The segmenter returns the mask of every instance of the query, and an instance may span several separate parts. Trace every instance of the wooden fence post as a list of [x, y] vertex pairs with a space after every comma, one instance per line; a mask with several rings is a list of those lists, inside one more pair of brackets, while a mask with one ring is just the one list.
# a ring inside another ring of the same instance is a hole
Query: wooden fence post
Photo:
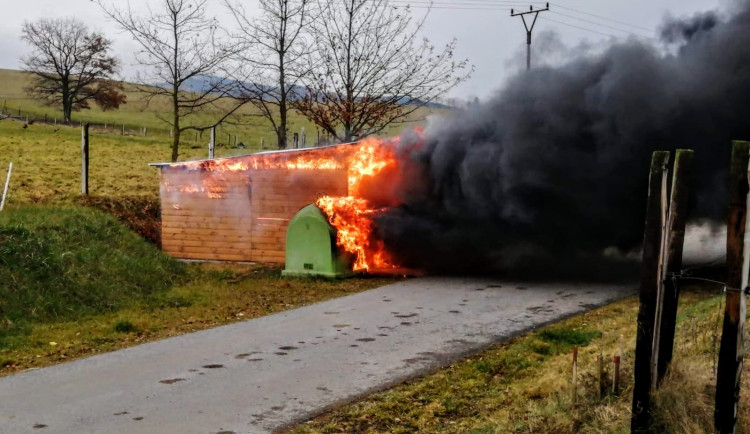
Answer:
[[600, 399], [604, 397], [605, 393], [604, 378], [604, 359], [603, 354], [599, 353], [596, 357], [597, 365], [598, 373], [597, 371], [598, 389], [598, 395]]
[[672, 361], [677, 310], [679, 297], [679, 286], [672, 277], [675, 274], [679, 274], [682, 267], [682, 260], [689, 191], [689, 184], [694, 154], [692, 150], [678, 149], [676, 153], [673, 168], [669, 210], [667, 222], [667, 240], [665, 265], [666, 269], [666, 274], [663, 286], [662, 313], [657, 354], [657, 385], [662, 381], [669, 365]]
[[13, 164], [14, 163], [10, 162], [9, 165], [5, 183], [2, 195], [2, 197], [0, 200], [0, 210], [1, 212], [4, 208], [8, 191], [10, 179], [11, 179], [11, 176]]
[[89, 185], [88, 180], [89, 176], [89, 123], [82, 124], [81, 150], [82, 148], [82, 177], [81, 192], [84, 196], [89, 194]]
[[210, 138], [208, 152], [208, 158], [210, 159], [214, 159], [215, 140], [216, 138], [216, 128], [215, 126], [211, 128], [210, 133]]
[[736, 422], [744, 352], [743, 335], [746, 310], [746, 300], [743, 292], [748, 283], [748, 259], [750, 255], [745, 254], [745, 235], [747, 218], [748, 192], [748, 167], [750, 151], [750, 143], [734, 141], [732, 145], [730, 169], [729, 204], [727, 226], [727, 277], [725, 310], [717, 369], [717, 380], [715, 400], [715, 429], [721, 433], [734, 433]]
[[572, 397], [571, 395], [572, 404], [576, 405], [577, 399], [577, 384], [578, 352], [578, 347], [574, 347], [572, 351]]
[[652, 385], [653, 343], [657, 296], [662, 277], [661, 264], [664, 238], [662, 232], [665, 217], [666, 203], [667, 168], [670, 153], [665, 151], [657, 151], [653, 153], [650, 171], [644, 235], [639, 298], [640, 305], [637, 320], [637, 333], [636, 340], [631, 428], [631, 432], [645, 432], [648, 428], [650, 417], [650, 394]]
[[620, 357], [621, 356], [617, 355], [613, 357], [613, 376], [612, 393], [615, 395], [619, 393], [620, 383]]

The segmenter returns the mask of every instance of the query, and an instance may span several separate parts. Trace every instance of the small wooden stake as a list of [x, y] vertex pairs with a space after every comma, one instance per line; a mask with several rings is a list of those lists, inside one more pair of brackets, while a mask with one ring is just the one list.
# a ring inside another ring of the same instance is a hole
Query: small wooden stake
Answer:
[[650, 170], [641, 270], [641, 279], [639, 295], [639, 310], [637, 320], [637, 330], [635, 356], [633, 400], [632, 407], [631, 432], [645, 432], [648, 428], [650, 417], [650, 394], [652, 386], [653, 358], [654, 326], [658, 293], [662, 275], [661, 264], [664, 238], [662, 232], [664, 224], [666, 203], [667, 166], [670, 153], [656, 150], [653, 154]]
[[5, 203], [8, 190], [9, 186], [9, 182], [11, 177], [13, 163], [11, 162], [10, 162], [7, 175], [5, 184], [2, 196], [2, 198], [0, 201], [0, 210], [1, 212], [4, 208]]
[[572, 374], [572, 403], [576, 405], [577, 399], [577, 365], [578, 347], [573, 347]]
[[216, 136], [216, 127], [212, 127], [210, 131], [210, 139], [208, 149], [208, 159], [214, 159], [215, 140]]
[[82, 179], [81, 192], [84, 196], [89, 194], [89, 148], [89, 124], [85, 123], [82, 127], [81, 150], [82, 148]]
[[658, 343], [657, 360], [657, 385], [661, 382], [672, 360], [679, 293], [679, 286], [670, 275], [679, 274], [682, 267], [682, 260], [689, 191], [689, 183], [693, 159], [693, 150], [678, 149], [675, 155], [669, 211], [667, 222], [667, 239], [665, 264], [666, 270], [663, 289], [660, 339]]
[[618, 394], [620, 386], [620, 355], [614, 356], [613, 361], [613, 394]]
[[717, 381], [715, 399], [715, 429], [721, 433], [735, 433], [744, 351], [743, 335], [746, 312], [746, 298], [743, 292], [748, 283], [748, 260], [750, 256], [746, 251], [748, 242], [745, 238], [749, 187], [748, 182], [748, 167], [750, 160], [750, 142], [735, 142], [732, 145], [730, 169], [729, 205], [727, 227], [727, 285], [724, 317], [717, 369]]

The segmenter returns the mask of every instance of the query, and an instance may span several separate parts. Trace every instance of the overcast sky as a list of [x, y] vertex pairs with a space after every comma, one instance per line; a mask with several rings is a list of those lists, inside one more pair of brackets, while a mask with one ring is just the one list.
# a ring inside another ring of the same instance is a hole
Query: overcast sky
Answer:
[[[511, 18], [509, 7], [527, 9], [532, 3], [537, 7], [543, 7], [543, 3], [490, 0], [435, 0], [424, 29], [424, 36], [436, 44], [445, 44], [453, 38], [458, 38], [457, 58], [467, 58], [476, 67], [472, 78], [453, 91], [454, 96], [465, 98], [476, 96], [485, 97], [500, 86], [507, 77], [525, 66], [525, 31], [519, 17]], [[531, 46], [551, 55], [565, 53], [564, 47], [575, 47], [585, 43], [600, 47], [612, 40], [630, 37], [655, 38], [658, 27], [665, 15], [688, 16], [700, 11], [720, 8], [727, 0], [559, 0], [550, 4], [550, 11], [541, 13], [534, 29], [534, 41]], [[3, 22], [0, 32], [0, 68], [19, 69], [19, 57], [30, 49], [20, 40], [21, 28], [24, 21], [32, 21], [45, 17], [77, 17], [115, 41], [115, 53], [124, 65], [122, 74], [125, 79], [133, 76], [136, 70], [132, 53], [137, 49], [127, 35], [120, 32], [106, 20], [96, 5], [89, 0], [0, 0]], [[411, 3], [414, 14], [424, 14], [428, 0], [393, 0], [398, 4]], [[130, 0], [134, 11], [143, 10], [149, 4], [155, 9], [161, 0]], [[228, 21], [221, 0], [211, 0], [211, 14]], [[249, 10], [256, 10], [257, 0], [242, 0]], [[115, 0], [115, 4], [124, 4], [126, 0]]]

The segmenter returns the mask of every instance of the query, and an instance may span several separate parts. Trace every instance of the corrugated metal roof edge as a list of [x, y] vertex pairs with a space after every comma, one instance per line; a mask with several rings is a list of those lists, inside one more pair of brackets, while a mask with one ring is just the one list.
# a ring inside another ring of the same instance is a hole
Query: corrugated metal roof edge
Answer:
[[238, 155], [234, 156], [210, 159], [183, 161], [173, 162], [151, 163], [147, 164], [152, 167], [179, 166], [179, 165], [210, 161], [223, 160], [229, 160], [234, 158], [238, 158], [251, 156], [266, 155], [300, 152], [310, 151], [314, 150], [338, 147], [341, 146], [350, 146], [359, 143], [358, 141], [317, 147], [295, 149], [275, 150], [263, 151], [250, 154]]

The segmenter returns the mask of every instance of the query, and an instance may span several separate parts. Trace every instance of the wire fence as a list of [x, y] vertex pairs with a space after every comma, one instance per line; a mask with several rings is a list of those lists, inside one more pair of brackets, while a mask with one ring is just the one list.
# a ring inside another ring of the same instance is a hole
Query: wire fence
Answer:
[[[20, 107], [8, 106], [6, 101], [0, 110], [0, 119], [10, 119], [16, 121], [25, 123], [26, 125], [43, 124], [64, 127], [80, 127], [81, 121], [64, 123], [63, 117], [24, 110]], [[128, 136], [144, 136], [149, 135], [166, 136], [171, 135], [171, 130], [160, 128], [146, 127], [139, 125], [129, 123], [115, 122], [111, 123], [95, 122], [88, 121], [89, 125], [99, 133], [112, 134]]]
[[[148, 127], [131, 123], [119, 122], [108, 123], [87, 121], [92, 132], [99, 134], [108, 134], [135, 137], [155, 137], [172, 138], [173, 130], [169, 128], [162, 128]], [[25, 110], [20, 107], [9, 106], [6, 99], [0, 109], [0, 119], [10, 119], [15, 121], [22, 122], [26, 125], [41, 124], [64, 127], [80, 127], [83, 123], [79, 121], [64, 123], [62, 117]], [[250, 138], [245, 134], [239, 134], [235, 131], [218, 131], [216, 137], [216, 147], [231, 149], [273, 150], [278, 148], [278, 144], [262, 135]], [[313, 137], [308, 137], [303, 127], [299, 132], [289, 132], [287, 148], [299, 149], [303, 148], [324, 146], [336, 143], [335, 139], [329, 135], [316, 130]], [[187, 146], [202, 147], [208, 144], [210, 134], [209, 130], [188, 130], [181, 133], [181, 143]]]

